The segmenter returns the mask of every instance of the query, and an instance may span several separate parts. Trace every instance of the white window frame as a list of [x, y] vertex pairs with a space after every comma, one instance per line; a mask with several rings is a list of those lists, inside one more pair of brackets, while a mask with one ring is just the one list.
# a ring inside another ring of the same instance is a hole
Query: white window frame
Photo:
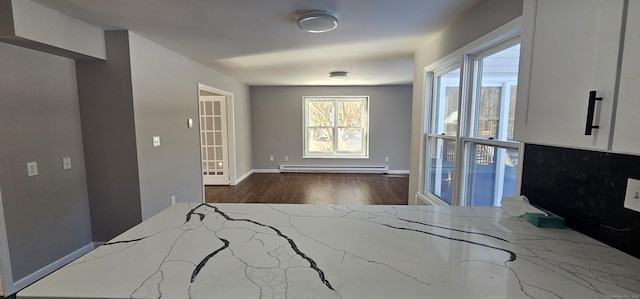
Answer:
[[[303, 158], [344, 159], [369, 159], [369, 96], [303, 96]], [[308, 120], [309, 116], [308, 105], [309, 101], [325, 101], [334, 103], [334, 110], [338, 102], [359, 101], [363, 103], [362, 124], [363, 131], [362, 140], [362, 151], [358, 153], [344, 152], [338, 152], [338, 129], [343, 127], [338, 127], [335, 119], [332, 127], [333, 133], [333, 145], [334, 151], [331, 153], [322, 152], [322, 153], [309, 151]]]
[[[456, 141], [454, 178], [457, 186], [454, 186], [453, 193], [452, 205], [470, 205], [462, 199], [467, 191], [466, 174], [465, 163], [456, 163], [465, 159], [470, 144], [482, 144], [496, 147], [514, 149], [519, 151], [519, 156], [522, 162], [524, 151], [524, 145], [514, 141], [503, 141], [470, 137], [471, 126], [468, 122], [471, 118], [471, 103], [466, 100], [471, 99], [472, 87], [470, 83], [474, 78], [465, 78], [465, 76], [474, 76], [473, 58], [483, 58], [515, 44], [512, 42], [519, 39], [521, 28], [518, 18], [510, 23], [432, 64], [424, 68], [424, 81], [423, 98], [425, 110], [424, 114], [424, 122], [423, 149], [421, 157], [419, 189], [416, 195], [416, 200], [420, 199], [431, 205], [450, 205], [427, 190], [427, 181], [430, 169], [428, 163], [430, 155], [436, 155], [440, 153], [429, 153], [428, 141], [430, 138], [449, 139]], [[451, 69], [453, 65], [460, 65], [461, 73], [458, 126], [458, 136], [445, 136], [431, 130], [434, 124], [434, 102], [435, 92], [437, 88], [434, 84], [437, 76]], [[522, 163], [520, 161], [516, 186], [516, 194], [520, 194], [522, 170]]]

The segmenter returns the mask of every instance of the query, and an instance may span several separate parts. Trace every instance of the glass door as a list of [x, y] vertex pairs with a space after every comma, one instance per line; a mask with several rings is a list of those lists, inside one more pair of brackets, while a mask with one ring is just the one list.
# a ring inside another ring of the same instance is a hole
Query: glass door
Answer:
[[200, 118], [201, 148], [203, 179], [204, 185], [230, 185], [230, 177], [228, 171], [227, 135], [226, 104], [226, 96], [216, 95], [202, 95], [201, 93], [199, 102]]

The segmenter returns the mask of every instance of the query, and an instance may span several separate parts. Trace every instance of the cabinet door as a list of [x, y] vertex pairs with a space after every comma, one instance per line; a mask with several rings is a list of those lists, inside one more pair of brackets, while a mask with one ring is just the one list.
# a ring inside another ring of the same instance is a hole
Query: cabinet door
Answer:
[[[592, 149], [608, 150], [609, 146], [620, 42], [623, 7], [623, 0], [524, 0], [522, 44], [516, 114], [515, 139], [526, 142]], [[599, 125], [600, 129], [594, 129], [592, 135], [585, 135], [585, 131], [589, 94], [591, 90], [597, 91], [597, 96], [604, 98], [596, 104], [594, 123]]]
[[625, 33], [623, 54], [620, 77], [618, 102], [615, 117], [615, 125], [613, 143], [612, 149], [615, 151], [634, 154], [640, 154], [640, 0], [630, 0]]

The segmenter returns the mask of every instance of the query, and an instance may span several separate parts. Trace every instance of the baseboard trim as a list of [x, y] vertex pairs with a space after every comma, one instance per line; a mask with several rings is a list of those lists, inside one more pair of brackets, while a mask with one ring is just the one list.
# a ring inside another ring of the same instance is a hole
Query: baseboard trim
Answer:
[[388, 174], [410, 174], [410, 171], [408, 170], [390, 170], [389, 169]]
[[[248, 173], [244, 176], [242, 178], [238, 179], [238, 183], [249, 175], [253, 173], [281, 173], [279, 169], [253, 169]], [[410, 170], [388, 170], [387, 174], [410, 174]]]
[[280, 173], [280, 170], [278, 169], [253, 169], [253, 173]]
[[237, 179], [236, 180], [235, 184], [239, 184], [241, 182], [249, 176], [254, 173], [254, 170], [253, 169], [249, 171], [239, 178]]
[[23, 289], [33, 283], [49, 274], [67, 264], [71, 262], [94, 249], [94, 243], [89, 243], [46, 266], [13, 283], [13, 290], [16, 292]]

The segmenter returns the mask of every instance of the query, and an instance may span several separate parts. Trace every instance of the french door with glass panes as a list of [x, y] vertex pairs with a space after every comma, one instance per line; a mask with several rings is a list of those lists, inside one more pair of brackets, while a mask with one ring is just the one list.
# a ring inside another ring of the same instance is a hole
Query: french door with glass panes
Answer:
[[517, 196], [518, 190], [521, 144], [513, 140], [513, 132], [520, 46], [516, 38], [491, 47], [484, 51], [465, 55], [457, 62], [427, 74], [427, 79], [430, 83], [432, 92], [427, 95], [430, 105], [430, 119], [425, 137], [425, 178], [423, 194], [432, 202], [448, 205], [491, 206], [499, 206], [502, 196]]
[[199, 99], [201, 144], [203, 179], [204, 185], [226, 185], [230, 184], [230, 178], [228, 170], [228, 160], [226, 106], [226, 96], [217, 96], [201, 95]]

